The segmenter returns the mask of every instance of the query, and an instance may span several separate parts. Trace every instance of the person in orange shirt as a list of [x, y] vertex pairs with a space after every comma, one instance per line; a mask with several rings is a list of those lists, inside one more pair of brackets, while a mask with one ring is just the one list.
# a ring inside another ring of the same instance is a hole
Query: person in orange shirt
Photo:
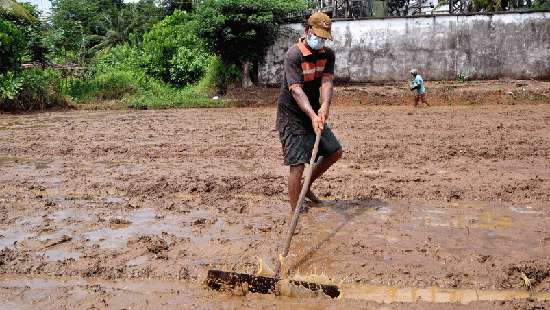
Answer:
[[[276, 127], [278, 131], [284, 154], [284, 164], [290, 166], [290, 171], [288, 179], [288, 189], [291, 211], [295, 209], [302, 186], [301, 180], [305, 165], [310, 159], [315, 141], [316, 133], [321, 135], [318, 154], [318, 160], [313, 169], [311, 183], [317, 179], [337, 161], [342, 157], [342, 148], [339, 142], [326, 122], [329, 117], [329, 111], [333, 93], [333, 82], [335, 58], [334, 52], [329, 48], [325, 47], [326, 40], [332, 40], [331, 29], [331, 20], [326, 14], [318, 12], [311, 15], [305, 27], [304, 37], [300, 38], [298, 42], [287, 51], [284, 60], [284, 73], [280, 95], [278, 100], [277, 119]], [[310, 189], [306, 194], [306, 198], [313, 202], [320, 202]]]

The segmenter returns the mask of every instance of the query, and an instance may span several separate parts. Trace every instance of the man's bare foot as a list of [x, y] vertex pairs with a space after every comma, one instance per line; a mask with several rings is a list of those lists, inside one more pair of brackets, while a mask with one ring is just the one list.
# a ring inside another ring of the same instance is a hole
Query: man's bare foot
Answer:
[[308, 190], [307, 194], [306, 192], [306, 198], [310, 201], [315, 204], [321, 203], [321, 200], [317, 198], [317, 197], [311, 190]]

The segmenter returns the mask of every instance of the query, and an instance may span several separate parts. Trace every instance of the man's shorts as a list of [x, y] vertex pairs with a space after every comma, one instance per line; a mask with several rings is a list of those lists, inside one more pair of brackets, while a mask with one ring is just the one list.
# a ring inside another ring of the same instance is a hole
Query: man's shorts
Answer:
[[[278, 132], [283, 149], [284, 161], [284, 165], [296, 165], [309, 163], [311, 158], [312, 153], [315, 142], [315, 134], [294, 134], [286, 127]], [[318, 152], [316, 160], [321, 156], [328, 157], [342, 148], [338, 140], [333, 133], [327, 123], [325, 125], [321, 135]]]

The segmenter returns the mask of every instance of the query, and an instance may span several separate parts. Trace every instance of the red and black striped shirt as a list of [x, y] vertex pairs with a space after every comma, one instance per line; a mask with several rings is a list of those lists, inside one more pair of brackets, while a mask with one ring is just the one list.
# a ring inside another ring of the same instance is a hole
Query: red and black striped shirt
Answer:
[[304, 38], [301, 38], [298, 43], [291, 47], [287, 52], [284, 59], [284, 73], [280, 95], [278, 100], [277, 127], [280, 131], [286, 127], [296, 134], [309, 133], [313, 132], [310, 119], [300, 108], [293, 97], [290, 91], [293, 87], [302, 87], [309, 100], [314, 111], [317, 112], [320, 107], [320, 91], [321, 81], [323, 76], [333, 76], [334, 72], [335, 56], [334, 52], [329, 48], [324, 48], [318, 51], [309, 49], [304, 42]]

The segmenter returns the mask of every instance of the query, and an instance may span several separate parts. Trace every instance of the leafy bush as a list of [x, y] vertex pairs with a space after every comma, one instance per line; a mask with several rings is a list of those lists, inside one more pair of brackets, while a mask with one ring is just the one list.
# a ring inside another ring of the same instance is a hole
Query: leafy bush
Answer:
[[98, 91], [96, 93], [96, 98], [103, 99], [122, 99], [125, 95], [134, 93], [139, 88], [139, 81], [135, 81], [135, 76], [132, 72], [126, 71], [118, 71], [114, 70], [109, 72], [97, 74], [91, 82], [91, 88]]
[[155, 25], [149, 32], [144, 35], [143, 47], [146, 55], [148, 73], [161, 79], [166, 82], [170, 82], [178, 86], [182, 86], [196, 82], [204, 73], [210, 55], [207, 53], [204, 41], [196, 35], [196, 30], [198, 26], [197, 22], [191, 19], [191, 15], [185, 12], [176, 10], [173, 15], [167, 17]]
[[7, 72], [4, 74], [0, 74], [0, 102], [7, 100], [12, 100], [17, 97], [22, 86], [22, 82], [20, 79], [16, 78], [13, 72]]
[[57, 107], [64, 107], [68, 106], [68, 100], [62, 95], [61, 88], [61, 76], [58, 71], [51, 69], [44, 70], [36, 69], [23, 70], [18, 76], [13, 73], [7, 73], [0, 76], [0, 109], [4, 111], [28, 110], [42, 110], [46, 108]]
[[307, 6], [305, 1], [269, 0], [205, 0], [196, 8], [194, 19], [199, 24], [198, 33], [207, 43], [211, 51], [219, 55], [225, 64], [239, 64], [246, 61], [256, 62], [262, 60], [267, 47], [273, 44], [276, 38], [281, 24], [289, 12], [304, 10]]
[[0, 17], [0, 74], [12, 70], [17, 70], [25, 47], [24, 38], [22, 32], [11, 22]]
[[201, 78], [204, 73], [209, 61], [210, 56], [203, 52], [199, 51], [194, 47], [180, 46], [175, 54], [169, 62], [170, 81], [176, 85], [186, 85], [195, 82]]
[[209, 96], [213, 96], [216, 90], [222, 90], [228, 83], [235, 82], [242, 80], [242, 72], [237, 66], [233, 64], [226, 66], [225, 67], [219, 56], [211, 56], [205, 71], [205, 73], [201, 79], [193, 88], [197, 93]]
[[145, 70], [144, 66], [146, 65], [143, 51], [135, 47], [132, 47], [127, 44], [122, 44], [98, 53], [90, 65], [90, 69], [92, 74], [101, 73], [105, 73], [113, 70], [130, 71], [139, 74], [144, 74]]
[[[84, 78], [70, 78], [67, 82], [66, 93], [79, 102], [89, 102], [93, 100], [118, 100], [122, 102], [128, 102], [130, 107], [137, 108], [161, 108], [181, 106], [190, 107], [219, 105], [219, 103], [209, 100], [207, 96], [198, 93], [190, 86], [184, 89], [177, 89], [157, 78], [149, 76], [146, 72], [146, 54], [138, 48], [123, 44], [99, 53], [92, 62]], [[209, 62], [209, 58], [201, 61]], [[184, 70], [192, 70], [188, 68]]]
[[533, 3], [533, 9], [540, 10], [550, 10], [550, 1], [548, 0], [535, 0]]
[[462, 83], [466, 82], [469, 78], [469, 76], [462, 72], [459, 72], [456, 77], [457, 81], [461, 82]]
[[145, 71], [142, 67], [143, 61], [143, 52], [126, 44], [122, 44], [99, 53], [95, 57], [83, 78], [77, 78], [73, 77], [68, 79], [64, 91], [68, 95], [77, 101], [84, 102], [94, 99], [113, 100], [119, 100], [136, 92], [139, 88], [143, 87], [143, 80], [147, 79]]

